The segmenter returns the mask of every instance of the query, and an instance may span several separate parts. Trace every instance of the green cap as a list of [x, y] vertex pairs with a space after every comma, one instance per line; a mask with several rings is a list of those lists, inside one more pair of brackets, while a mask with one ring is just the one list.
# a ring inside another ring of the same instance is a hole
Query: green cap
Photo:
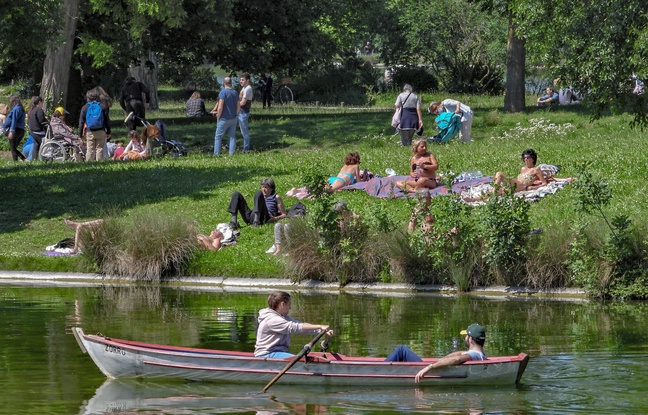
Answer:
[[481, 326], [477, 324], [472, 324], [465, 330], [463, 330], [459, 333], [462, 335], [466, 335], [466, 334], [475, 339], [480, 339], [485, 340], [485, 329]]

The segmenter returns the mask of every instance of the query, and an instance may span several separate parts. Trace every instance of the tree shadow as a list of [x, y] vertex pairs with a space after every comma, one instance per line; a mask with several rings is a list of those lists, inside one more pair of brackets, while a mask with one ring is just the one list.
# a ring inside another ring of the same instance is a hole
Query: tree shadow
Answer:
[[188, 165], [185, 159], [163, 161], [166, 166], [155, 160], [118, 164], [106, 162], [78, 164], [70, 163], [31, 165], [26, 169], [21, 166], [0, 169], [0, 190], [4, 196], [0, 201], [0, 234], [22, 231], [35, 219], [57, 218], [64, 214], [80, 218], [93, 218], [101, 216], [109, 210], [115, 213], [137, 206], [159, 203], [172, 198], [185, 197], [200, 200], [210, 198], [210, 191], [221, 184], [232, 181], [243, 181], [252, 176], [262, 175], [269, 176], [278, 172], [264, 168], [204, 166], [199, 167]]

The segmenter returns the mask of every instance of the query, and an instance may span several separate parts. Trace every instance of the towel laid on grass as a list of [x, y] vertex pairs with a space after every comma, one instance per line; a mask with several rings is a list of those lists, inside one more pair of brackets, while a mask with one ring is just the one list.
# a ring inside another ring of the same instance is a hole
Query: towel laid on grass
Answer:
[[[547, 185], [541, 186], [535, 189], [518, 192], [516, 192], [516, 196], [525, 198], [526, 201], [536, 201], [547, 195], [555, 193], [569, 184], [574, 178], [553, 178], [548, 181]], [[487, 198], [491, 195], [494, 189], [492, 185], [488, 184], [483, 184], [479, 185], [473, 186], [461, 192], [462, 199], [475, 199], [479, 198], [483, 195]], [[487, 202], [480, 200], [478, 201], [465, 202], [468, 204], [474, 206], [483, 205]]]
[[[392, 176], [386, 177], [376, 178], [340, 188], [343, 190], [362, 190], [372, 197], [383, 198], [397, 198], [404, 199], [408, 197], [414, 197], [416, 193], [406, 193], [395, 186], [396, 182], [408, 179], [410, 176]], [[467, 180], [460, 183], [456, 183], [450, 188], [442, 184], [433, 189], [428, 190], [432, 197], [448, 194], [452, 192], [456, 193], [460, 193], [471, 187], [480, 185], [490, 183], [492, 177], [488, 176], [482, 178]]]

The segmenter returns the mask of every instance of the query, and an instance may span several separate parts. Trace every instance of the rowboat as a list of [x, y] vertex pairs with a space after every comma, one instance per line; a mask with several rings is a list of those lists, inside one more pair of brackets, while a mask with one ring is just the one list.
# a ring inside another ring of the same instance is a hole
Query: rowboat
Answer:
[[[100, 334], [87, 336], [80, 327], [74, 327], [72, 331], [82, 351], [88, 353], [100, 370], [109, 378], [183, 379], [187, 380], [262, 384], [273, 380], [292, 359], [259, 358], [248, 352], [216, 350], [163, 345], [111, 338]], [[419, 384], [414, 383], [414, 375], [425, 366], [438, 361], [433, 358], [426, 358], [421, 362], [385, 362], [383, 358], [369, 357], [349, 357], [338, 353], [312, 352], [301, 358], [283, 374], [280, 383], [307, 385], [373, 386], [424, 385], [511, 385], [519, 383], [528, 362], [528, 356], [522, 352], [516, 356], [491, 357], [484, 361], [470, 361], [460, 365], [442, 368], [429, 372]]]

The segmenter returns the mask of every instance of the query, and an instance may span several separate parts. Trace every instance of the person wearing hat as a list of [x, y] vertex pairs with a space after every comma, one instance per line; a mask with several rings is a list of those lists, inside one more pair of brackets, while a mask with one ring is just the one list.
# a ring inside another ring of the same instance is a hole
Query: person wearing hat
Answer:
[[[484, 360], [487, 358], [483, 351], [483, 347], [486, 338], [484, 328], [480, 325], [476, 324], [472, 324], [467, 328], [459, 333], [464, 336], [465, 345], [469, 349], [466, 351], [455, 351], [439, 359], [434, 363], [427, 366], [417, 373], [415, 377], [415, 382], [419, 382], [430, 370], [443, 367], [458, 365], [471, 360]], [[421, 362], [422, 360], [419, 356], [406, 346], [399, 346], [384, 360], [395, 362]]]
[[65, 114], [68, 114], [62, 106], [60, 106], [55, 109], [50, 121], [50, 125], [52, 132], [52, 136], [60, 136], [64, 138], [67, 143], [74, 146], [75, 161], [83, 161], [82, 153], [85, 152], [85, 144], [82, 138], [74, 133], [74, 131], [65, 122]]

